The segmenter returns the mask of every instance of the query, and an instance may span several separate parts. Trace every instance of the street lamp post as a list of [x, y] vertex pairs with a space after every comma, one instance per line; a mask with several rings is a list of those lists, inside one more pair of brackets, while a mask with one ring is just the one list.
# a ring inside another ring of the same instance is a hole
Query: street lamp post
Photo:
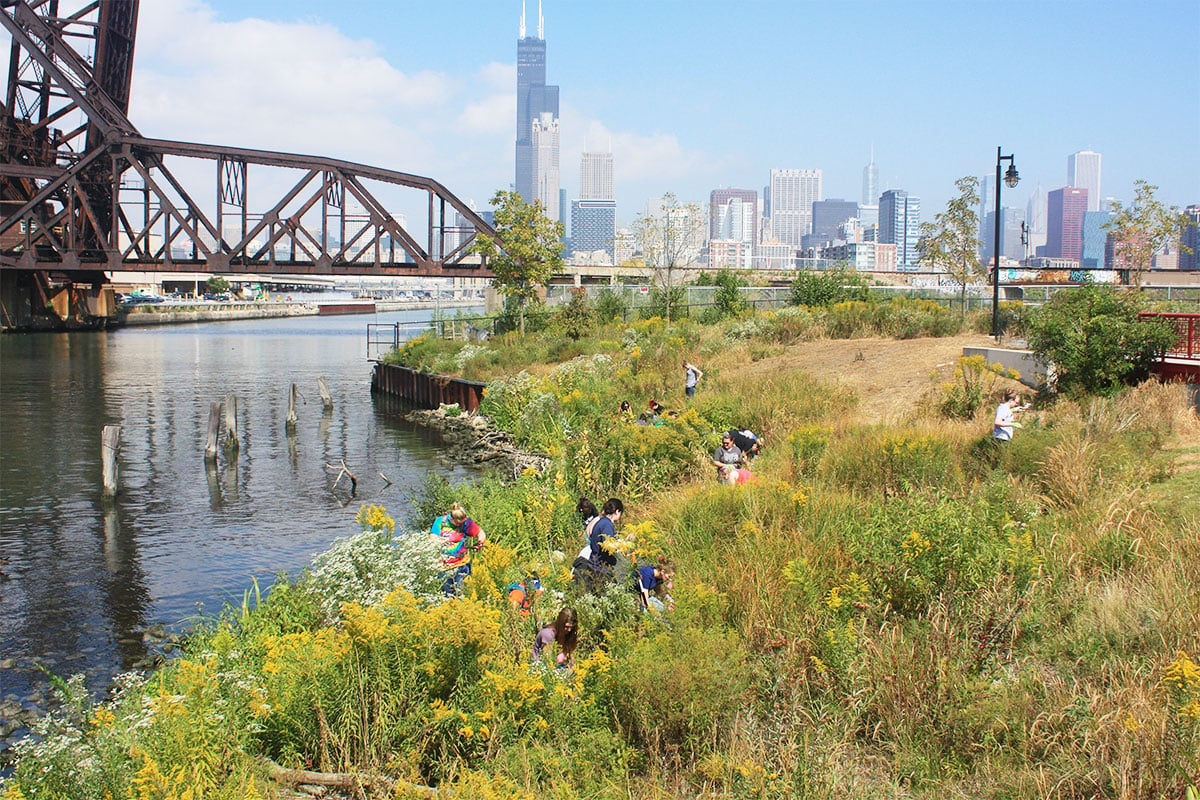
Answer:
[[995, 178], [995, 199], [993, 223], [994, 230], [993, 269], [993, 293], [992, 334], [998, 344], [1000, 340], [999, 309], [999, 261], [1001, 241], [1000, 229], [1001, 215], [1000, 209], [1001, 197], [1001, 167], [1003, 161], [1008, 161], [1009, 165], [1003, 176], [1004, 183], [1010, 188], [1015, 188], [1019, 181], [1019, 175], [1015, 167], [1014, 158], [1012, 154], [1006, 156], [1002, 155], [1002, 149], [997, 146], [997, 156]]

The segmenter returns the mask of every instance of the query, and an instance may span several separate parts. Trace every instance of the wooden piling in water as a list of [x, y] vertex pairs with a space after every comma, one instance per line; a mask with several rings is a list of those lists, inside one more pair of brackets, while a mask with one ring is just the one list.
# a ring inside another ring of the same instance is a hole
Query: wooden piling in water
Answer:
[[224, 442], [226, 447], [235, 450], [239, 448], [239, 440], [237, 432], [237, 403], [236, 396], [231, 393], [226, 395], [224, 402], [226, 434]]
[[218, 402], [211, 402], [204, 455], [206, 461], [215, 461], [217, 456], [217, 445], [220, 426], [220, 420], [221, 404]]
[[121, 427], [116, 425], [105, 425], [102, 431], [102, 470], [103, 492], [104, 496], [111, 497], [116, 495], [118, 482], [117, 463]]
[[294, 432], [297, 424], [296, 402], [297, 396], [297, 386], [293, 383], [290, 390], [287, 415], [286, 420], [286, 429], [290, 432]]
[[326, 379], [322, 376], [318, 376], [317, 380], [318, 386], [324, 409], [329, 410], [333, 408], [333, 401]]

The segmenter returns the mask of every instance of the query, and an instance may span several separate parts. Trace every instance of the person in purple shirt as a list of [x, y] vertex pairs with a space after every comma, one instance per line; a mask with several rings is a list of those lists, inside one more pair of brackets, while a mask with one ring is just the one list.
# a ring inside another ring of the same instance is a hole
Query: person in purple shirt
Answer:
[[575, 610], [565, 606], [559, 613], [554, 621], [541, 628], [535, 638], [532, 655], [534, 665], [540, 663], [544, 652], [553, 643], [557, 643], [559, 651], [556, 657], [556, 666], [560, 669], [570, 669], [574, 667], [573, 655], [578, 643], [578, 619]]

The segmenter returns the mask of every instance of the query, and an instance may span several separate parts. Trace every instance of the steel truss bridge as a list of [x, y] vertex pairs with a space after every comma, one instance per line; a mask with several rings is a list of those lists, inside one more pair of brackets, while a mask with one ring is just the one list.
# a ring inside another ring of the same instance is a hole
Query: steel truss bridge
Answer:
[[[0, 0], [0, 23], [12, 38], [7, 87], [0, 123], [0, 278], [7, 278], [3, 300], [9, 300], [14, 278], [44, 294], [57, 283], [103, 285], [105, 270], [190, 271], [218, 273], [493, 277], [486, 263], [469, 253], [477, 236], [497, 237], [489, 225], [454, 194], [431, 178], [324, 157], [154, 139], [143, 136], [127, 117], [139, 0]], [[420, 208], [426, 215], [415, 231], [398, 208]]]

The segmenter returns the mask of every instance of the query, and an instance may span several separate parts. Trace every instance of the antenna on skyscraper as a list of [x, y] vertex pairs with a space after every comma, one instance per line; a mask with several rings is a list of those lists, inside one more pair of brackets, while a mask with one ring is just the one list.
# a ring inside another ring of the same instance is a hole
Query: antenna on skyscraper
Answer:
[[526, 35], [526, 11], [525, 0], [522, 0], [521, 16], [520, 21], [519, 37], [523, 39]]
[[539, 0], [538, 23], [538, 39], [544, 39], [544, 23], [542, 9], [542, 0]]

